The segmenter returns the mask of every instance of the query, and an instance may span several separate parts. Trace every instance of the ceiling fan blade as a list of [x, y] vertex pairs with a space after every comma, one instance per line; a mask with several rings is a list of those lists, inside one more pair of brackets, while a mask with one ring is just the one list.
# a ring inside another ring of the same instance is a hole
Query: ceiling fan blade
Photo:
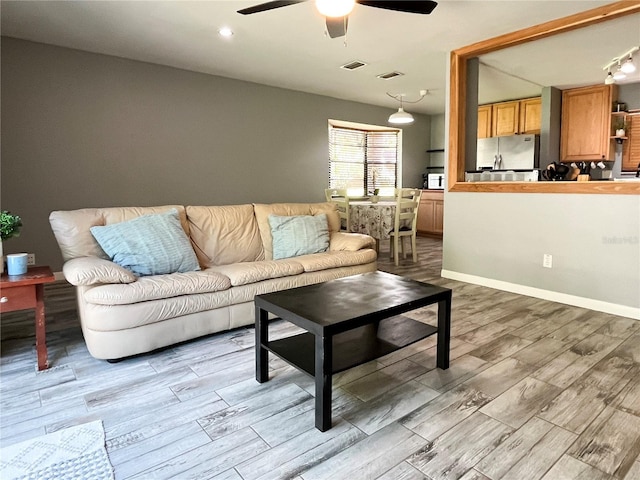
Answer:
[[247, 15], [262, 12], [291, 5], [303, 2], [307, 0], [293, 0], [289, 1], [285, 0], [277, 0], [275, 1], [271, 1], [243, 9], [239, 10], [237, 13]]
[[330, 38], [335, 38], [340, 37], [346, 35], [348, 23], [348, 15], [343, 17], [326, 17], [326, 24], [327, 32]]
[[373, 0], [356, 0], [357, 3], [368, 6], [384, 9], [410, 13], [425, 14], [429, 14], [434, 10], [437, 5], [437, 2], [429, 0], [425, 1], [414, 1], [410, 0], [406, 1], [402, 0], [389, 0], [385, 1], [383, 0], [379, 1]]

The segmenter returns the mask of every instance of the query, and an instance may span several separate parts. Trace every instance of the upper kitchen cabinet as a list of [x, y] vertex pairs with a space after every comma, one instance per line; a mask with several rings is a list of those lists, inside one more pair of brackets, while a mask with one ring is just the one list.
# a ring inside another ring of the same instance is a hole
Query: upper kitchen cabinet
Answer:
[[539, 134], [541, 130], [541, 109], [542, 105], [541, 96], [520, 101], [519, 109], [520, 113], [519, 130], [519, 134]]
[[512, 135], [518, 133], [519, 127], [519, 123], [520, 101], [511, 101], [498, 103], [492, 105], [492, 136], [503, 136]]
[[478, 106], [478, 127], [477, 138], [487, 138], [492, 136], [492, 105], [488, 105]]
[[562, 92], [561, 151], [560, 160], [564, 162], [585, 161], [612, 159], [610, 136], [611, 132], [611, 105], [617, 94], [617, 85], [599, 85], [565, 90]]
[[524, 99], [483, 105], [478, 107], [478, 127], [477, 138], [484, 138], [502, 136], [507, 136], [517, 134], [539, 134], [541, 122], [541, 97], [536, 97]]

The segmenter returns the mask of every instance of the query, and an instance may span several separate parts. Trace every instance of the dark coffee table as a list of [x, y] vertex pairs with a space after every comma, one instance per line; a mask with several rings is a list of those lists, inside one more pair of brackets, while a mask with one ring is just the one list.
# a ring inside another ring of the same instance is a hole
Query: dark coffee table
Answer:
[[[261, 383], [268, 381], [268, 352], [272, 352], [295, 367], [315, 378], [315, 425], [321, 432], [331, 428], [331, 409], [332, 375], [390, 353], [436, 333], [438, 334], [436, 366], [441, 369], [449, 368], [450, 319], [452, 293], [449, 289], [378, 271], [334, 280], [323, 283], [255, 296], [256, 320], [256, 380]], [[308, 332], [273, 341], [268, 340], [268, 313], [272, 313], [302, 328]], [[438, 302], [438, 328], [402, 316], [400, 314]]]

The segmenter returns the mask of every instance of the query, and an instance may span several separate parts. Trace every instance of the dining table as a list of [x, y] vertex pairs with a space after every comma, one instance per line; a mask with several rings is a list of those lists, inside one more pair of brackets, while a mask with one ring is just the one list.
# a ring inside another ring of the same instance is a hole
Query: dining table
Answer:
[[389, 239], [390, 234], [394, 227], [396, 204], [395, 200], [380, 200], [376, 202], [369, 200], [349, 201], [350, 215], [350, 226], [349, 230], [354, 233], [360, 233], [369, 235], [378, 241]]

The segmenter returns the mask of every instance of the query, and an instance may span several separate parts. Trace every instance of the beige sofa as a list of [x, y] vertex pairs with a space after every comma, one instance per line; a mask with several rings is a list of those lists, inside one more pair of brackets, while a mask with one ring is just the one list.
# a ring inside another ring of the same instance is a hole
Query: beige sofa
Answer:
[[[208, 334], [252, 324], [254, 318], [254, 295], [317, 283], [337, 278], [376, 270], [375, 242], [370, 236], [340, 232], [340, 221], [335, 205], [331, 203], [314, 204], [253, 204], [230, 206], [184, 206], [93, 208], [70, 211], [55, 211], [50, 214], [50, 223], [65, 261], [63, 271], [66, 279], [76, 287], [80, 321], [89, 352], [96, 358], [113, 360], [141, 353]], [[164, 212], [174, 207], [196, 253], [201, 271], [137, 277], [129, 271], [110, 261], [88, 230], [93, 226], [113, 224], [145, 215]], [[324, 252], [273, 261], [271, 234], [268, 215], [316, 215], [327, 214], [330, 234], [329, 250]]]

